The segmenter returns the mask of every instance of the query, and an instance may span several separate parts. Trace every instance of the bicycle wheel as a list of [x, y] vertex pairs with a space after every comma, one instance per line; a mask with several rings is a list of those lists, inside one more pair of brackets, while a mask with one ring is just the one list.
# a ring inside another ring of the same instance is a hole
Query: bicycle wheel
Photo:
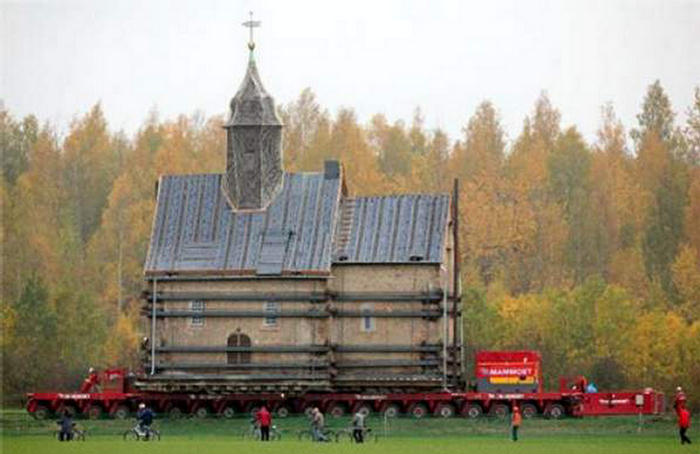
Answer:
[[274, 430], [276, 431], [272, 431], [270, 435], [270, 439], [273, 441], [281, 441], [282, 437], [282, 433], [280, 431]]
[[150, 432], [148, 440], [153, 441], [160, 441], [161, 437], [161, 435], [159, 431], [155, 429], [151, 429]]
[[85, 431], [81, 430], [75, 430], [73, 433], [73, 440], [76, 441], [85, 441], [86, 437], [85, 436]]
[[313, 437], [311, 432], [307, 430], [303, 430], [305, 431], [300, 431], [298, 434], [298, 440], [301, 441], [309, 441], [313, 440]]
[[126, 441], [138, 441], [140, 438], [139, 434], [133, 429], [131, 429], [126, 431], [123, 435], [123, 439]]
[[326, 442], [334, 441], [334, 439], [337, 443], [338, 439], [336, 435], [336, 432], [332, 430], [324, 430], [323, 434], [323, 438], [324, 436]]

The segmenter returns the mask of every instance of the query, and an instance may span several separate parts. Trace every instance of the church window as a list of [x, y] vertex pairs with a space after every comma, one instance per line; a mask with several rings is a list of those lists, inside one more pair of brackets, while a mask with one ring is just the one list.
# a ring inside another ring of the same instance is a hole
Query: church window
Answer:
[[277, 326], [278, 322], [278, 315], [280, 311], [279, 303], [275, 302], [265, 302], [263, 309], [265, 315], [263, 323], [265, 327], [273, 327]]
[[375, 319], [371, 316], [373, 311], [373, 304], [362, 304], [360, 309], [362, 314], [361, 321], [361, 331], [366, 332], [371, 332], [375, 330]]
[[[190, 308], [192, 312], [203, 313], [204, 311], [204, 301], [191, 301]], [[191, 317], [190, 324], [192, 326], [204, 326], [204, 317], [201, 315], [194, 315]]]

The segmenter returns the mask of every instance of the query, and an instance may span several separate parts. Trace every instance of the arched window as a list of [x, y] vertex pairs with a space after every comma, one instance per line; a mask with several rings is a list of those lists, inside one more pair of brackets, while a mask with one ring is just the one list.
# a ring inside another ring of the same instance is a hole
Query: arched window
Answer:
[[[242, 364], [251, 362], [251, 351], [229, 351], [227, 354], [227, 364]], [[251, 342], [250, 337], [239, 332], [237, 332], [230, 335], [227, 340], [227, 347], [251, 347]]]

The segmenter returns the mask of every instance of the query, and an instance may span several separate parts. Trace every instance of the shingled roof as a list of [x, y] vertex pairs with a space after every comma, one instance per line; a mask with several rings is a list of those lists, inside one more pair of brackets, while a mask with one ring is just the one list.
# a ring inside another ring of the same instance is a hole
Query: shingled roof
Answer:
[[153, 228], [145, 269], [146, 275], [191, 274], [238, 275], [329, 275], [332, 264], [409, 263], [441, 263], [444, 244], [450, 198], [446, 195], [410, 195], [348, 198], [342, 195], [342, 178], [337, 163], [328, 163], [324, 173], [285, 173], [283, 188], [265, 210], [253, 211], [233, 210], [222, 188], [224, 174], [163, 176], [160, 180]]

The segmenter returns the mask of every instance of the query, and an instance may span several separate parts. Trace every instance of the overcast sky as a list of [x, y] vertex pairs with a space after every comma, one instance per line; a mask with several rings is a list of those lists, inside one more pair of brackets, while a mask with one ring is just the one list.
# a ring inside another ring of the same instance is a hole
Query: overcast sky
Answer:
[[247, 60], [247, 30], [240, 25], [252, 9], [263, 26], [256, 31], [258, 69], [267, 88], [279, 104], [293, 101], [305, 87], [312, 87], [321, 105], [335, 112], [340, 105], [354, 108], [363, 123], [375, 113], [410, 122], [415, 106], [422, 107], [428, 128], [441, 127], [455, 140], [481, 100], [490, 99], [499, 110], [509, 139], [517, 136], [539, 93], [546, 89], [554, 105], [561, 110], [563, 125], [574, 124], [591, 141], [600, 122], [600, 106], [610, 100], [627, 128], [633, 127], [647, 86], [659, 78], [683, 122], [695, 86], [700, 85], [700, 0], [604, 1], [489, 0], [479, 1], [213, 1], [1, 1], [0, 37], [0, 98], [16, 118], [32, 113], [66, 130], [70, 120], [100, 100], [111, 128], [133, 134], [154, 106], [165, 119], [199, 110], [208, 115], [224, 113], [243, 76]]

